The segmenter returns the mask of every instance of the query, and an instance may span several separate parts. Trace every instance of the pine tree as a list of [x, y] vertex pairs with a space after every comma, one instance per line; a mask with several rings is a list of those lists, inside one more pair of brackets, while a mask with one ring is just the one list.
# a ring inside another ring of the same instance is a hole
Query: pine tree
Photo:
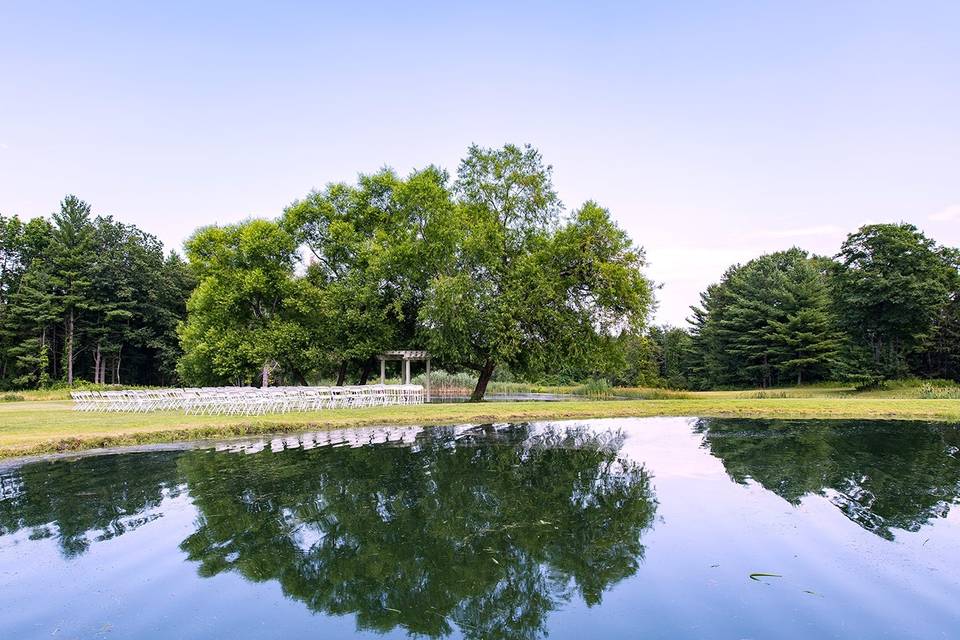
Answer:
[[826, 273], [817, 266], [824, 262], [817, 258], [809, 260], [805, 259], [794, 262], [783, 281], [782, 298], [784, 319], [772, 321], [773, 332], [772, 337], [779, 371], [786, 377], [794, 375], [797, 384], [810, 379], [828, 377], [840, 368], [840, 353], [842, 339], [831, 311], [831, 300], [828, 289]]
[[693, 369], [694, 382], [700, 387], [757, 385], [767, 387], [784, 383], [790, 378], [797, 382], [830, 376], [837, 367], [841, 342], [831, 310], [831, 301], [822, 259], [808, 257], [805, 251], [795, 249], [766, 255], [729, 269], [719, 284], [711, 286], [702, 297], [703, 307], [694, 309], [692, 351], [701, 364]]
[[92, 224], [90, 220], [90, 206], [75, 196], [69, 195], [62, 201], [60, 211], [53, 214], [54, 227], [50, 243], [51, 264], [50, 272], [57, 308], [63, 320], [64, 334], [63, 360], [67, 383], [73, 385], [78, 329], [77, 324], [79, 315], [90, 304], [87, 296], [91, 285], [90, 278], [91, 267], [96, 258]]
[[34, 261], [18, 283], [17, 291], [10, 297], [7, 318], [2, 327], [3, 342], [7, 344], [6, 353], [11, 362], [8, 378], [15, 387], [34, 386], [44, 386], [49, 382], [53, 337], [52, 325], [59, 319], [59, 308], [52, 292], [51, 279], [45, 263], [39, 259]]

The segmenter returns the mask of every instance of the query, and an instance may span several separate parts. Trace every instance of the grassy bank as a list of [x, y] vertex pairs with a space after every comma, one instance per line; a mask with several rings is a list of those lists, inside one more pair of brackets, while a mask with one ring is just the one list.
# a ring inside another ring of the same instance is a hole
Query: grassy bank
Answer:
[[823, 397], [739, 397], [733, 392], [710, 393], [688, 393], [676, 398], [612, 401], [581, 400], [562, 402], [515, 402], [472, 404], [447, 404], [338, 410], [255, 417], [233, 416], [186, 416], [178, 412], [146, 414], [94, 414], [73, 412], [69, 401], [28, 401], [0, 403], [0, 457], [8, 457], [116, 446], [195, 439], [224, 438], [249, 435], [383, 424], [410, 425], [427, 425], [581, 418], [664, 416], [815, 418], [911, 419], [960, 421], [960, 400], [854, 397], [839, 394]]

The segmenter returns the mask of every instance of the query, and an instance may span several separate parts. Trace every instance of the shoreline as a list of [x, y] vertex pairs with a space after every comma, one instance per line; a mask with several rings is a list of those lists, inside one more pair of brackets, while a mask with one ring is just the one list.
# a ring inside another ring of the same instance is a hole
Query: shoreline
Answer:
[[117, 447], [180, 442], [222, 440], [251, 436], [282, 435], [339, 428], [392, 425], [401, 426], [443, 426], [474, 423], [641, 417], [692, 417], [783, 419], [839, 419], [939, 421], [960, 423], [960, 400], [907, 399], [795, 398], [752, 399], [734, 398], [696, 398], [656, 400], [580, 400], [557, 402], [538, 401], [394, 406], [255, 416], [188, 416], [178, 412], [160, 412], [148, 414], [103, 414], [74, 412], [69, 401], [28, 401], [0, 404], [0, 460]]

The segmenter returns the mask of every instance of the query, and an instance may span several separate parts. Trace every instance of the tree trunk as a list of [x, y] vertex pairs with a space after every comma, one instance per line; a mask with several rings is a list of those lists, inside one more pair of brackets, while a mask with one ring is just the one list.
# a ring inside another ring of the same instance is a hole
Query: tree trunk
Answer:
[[120, 371], [121, 362], [122, 342], [118, 349], [117, 353], [115, 371], [115, 377], [114, 379], [116, 384], [121, 384]]
[[43, 386], [46, 382], [46, 376], [49, 375], [49, 355], [47, 351], [47, 343], [46, 338], [47, 328], [44, 326], [41, 333], [40, 349], [40, 353], [42, 357], [39, 368], [39, 374], [38, 385]]
[[469, 401], [472, 402], [478, 402], [483, 400], [489, 382], [493, 374], [495, 368], [495, 364], [488, 360], [483, 366], [479, 373], [478, 381]]
[[269, 363], [265, 363], [262, 368], [261, 388], [268, 388], [270, 381], [270, 368]]
[[361, 372], [360, 377], [358, 383], [360, 385], [366, 385], [370, 374], [373, 368], [372, 364], [368, 361], [363, 364], [361, 368]]
[[100, 342], [98, 340], [94, 357], [94, 384], [102, 384], [103, 382], [101, 379], [101, 361], [102, 359]]
[[57, 346], [56, 323], [54, 323], [51, 328], [51, 345], [52, 345], [50, 357], [51, 379], [56, 380], [58, 376], [57, 363]]
[[74, 357], [73, 353], [74, 341], [74, 312], [71, 307], [67, 322], [66, 331], [66, 340], [67, 376], [67, 383], [72, 386], [74, 377], [73, 370], [73, 361]]
[[343, 386], [345, 380], [347, 369], [347, 361], [342, 361], [339, 368], [336, 386]]

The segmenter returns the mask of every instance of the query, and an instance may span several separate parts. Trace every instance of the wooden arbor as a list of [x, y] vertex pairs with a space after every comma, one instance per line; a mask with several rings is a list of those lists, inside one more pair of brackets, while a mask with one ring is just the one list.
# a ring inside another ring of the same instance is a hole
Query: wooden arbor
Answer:
[[411, 378], [411, 362], [416, 361], [425, 361], [426, 366], [425, 401], [429, 402], [431, 397], [430, 390], [430, 365], [431, 357], [428, 351], [402, 350], [388, 351], [376, 356], [380, 363], [380, 383], [385, 385], [386, 373], [386, 361], [400, 361], [402, 365], [401, 377], [404, 384], [410, 384]]

